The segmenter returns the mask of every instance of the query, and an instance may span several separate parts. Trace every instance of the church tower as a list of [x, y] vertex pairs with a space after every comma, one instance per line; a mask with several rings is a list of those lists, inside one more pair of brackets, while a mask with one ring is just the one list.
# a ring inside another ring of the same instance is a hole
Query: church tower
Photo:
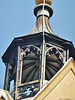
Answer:
[[[30, 98], [30, 99], [37, 94], [50, 79], [58, 72], [69, 58], [72, 57], [75, 59], [75, 50], [73, 45], [72, 42], [65, 40], [61, 38], [54, 34], [49, 23], [49, 20], [53, 13], [53, 9], [52, 9], [51, 5], [53, 1], [51, 0], [35, 0], [36, 6], [34, 9], [34, 14], [36, 17], [36, 23], [32, 31], [27, 35], [20, 37], [18, 37], [14, 38], [12, 42], [2, 57], [3, 62], [5, 63], [6, 69], [5, 81], [4, 88], [5, 90], [9, 91], [11, 92], [10, 93], [13, 98], [13, 99], [17, 100]], [[10, 91], [11, 86], [11, 83], [13, 80], [14, 84], [12, 91]]]

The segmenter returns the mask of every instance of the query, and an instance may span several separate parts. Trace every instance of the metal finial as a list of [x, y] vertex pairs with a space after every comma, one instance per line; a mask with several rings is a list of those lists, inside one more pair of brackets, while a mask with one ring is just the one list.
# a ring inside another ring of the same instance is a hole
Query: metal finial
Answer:
[[[36, 5], [43, 3], [44, 3], [43, 0], [35, 0]], [[45, 0], [45, 3], [51, 5], [53, 1], [54, 0]]]

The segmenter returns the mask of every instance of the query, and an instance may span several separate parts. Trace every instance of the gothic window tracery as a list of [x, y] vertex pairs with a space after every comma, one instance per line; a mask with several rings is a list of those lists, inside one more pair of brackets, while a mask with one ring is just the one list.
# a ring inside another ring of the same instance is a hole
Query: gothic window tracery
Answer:
[[38, 47], [34, 46], [28, 46], [30, 47], [26, 47], [25, 50], [22, 51], [24, 51], [23, 56], [23, 62], [22, 75], [22, 83], [28, 82], [31, 81], [38, 80], [39, 78], [39, 61], [40, 49]]
[[[47, 80], [49, 80], [60, 70], [64, 63], [63, 60], [63, 53], [61, 53], [61, 50], [57, 48], [53, 47], [50, 47], [50, 48], [46, 50], [46, 65], [45, 78]], [[63, 51], [62, 50], [62, 52], [63, 52]]]

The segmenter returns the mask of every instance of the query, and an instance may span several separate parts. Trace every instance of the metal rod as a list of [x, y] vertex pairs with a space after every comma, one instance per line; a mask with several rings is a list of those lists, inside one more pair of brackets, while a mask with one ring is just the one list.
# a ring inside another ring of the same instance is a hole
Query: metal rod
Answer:
[[20, 46], [18, 46], [17, 55], [18, 53], [16, 61], [16, 73], [17, 71], [16, 76], [16, 88], [15, 95], [16, 93], [15, 97], [15, 100], [18, 100], [18, 88], [19, 76], [19, 72], [20, 60]]
[[8, 62], [6, 65], [6, 72], [5, 79], [4, 90], [8, 90], [9, 92], [10, 86], [10, 75], [9, 70], [10, 64]]
[[22, 77], [22, 71], [23, 65], [23, 61], [21, 61], [21, 65], [20, 72], [20, 83], [21, 85]]
[[[40, 86], [40, 90], [43, 86], [43, 81], [45, 78], [45, 39], [44, 26], [44, 14], [43, 16], [43, 38], [42, 51], [42, 60], [41, 71], [41, 75]], [[42, 10], [44, 11], [45, 0], [43, 0], [43, 9]]]

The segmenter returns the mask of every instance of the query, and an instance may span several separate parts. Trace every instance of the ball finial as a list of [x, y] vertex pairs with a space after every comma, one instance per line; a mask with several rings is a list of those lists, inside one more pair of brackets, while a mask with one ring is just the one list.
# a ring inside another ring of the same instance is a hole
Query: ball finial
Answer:
[[[36, 5], [43, 3], [44, 0], [35, 0]], [[45, 0], [45, 3], [51, 5], [53, 1], [54, 0]]]

